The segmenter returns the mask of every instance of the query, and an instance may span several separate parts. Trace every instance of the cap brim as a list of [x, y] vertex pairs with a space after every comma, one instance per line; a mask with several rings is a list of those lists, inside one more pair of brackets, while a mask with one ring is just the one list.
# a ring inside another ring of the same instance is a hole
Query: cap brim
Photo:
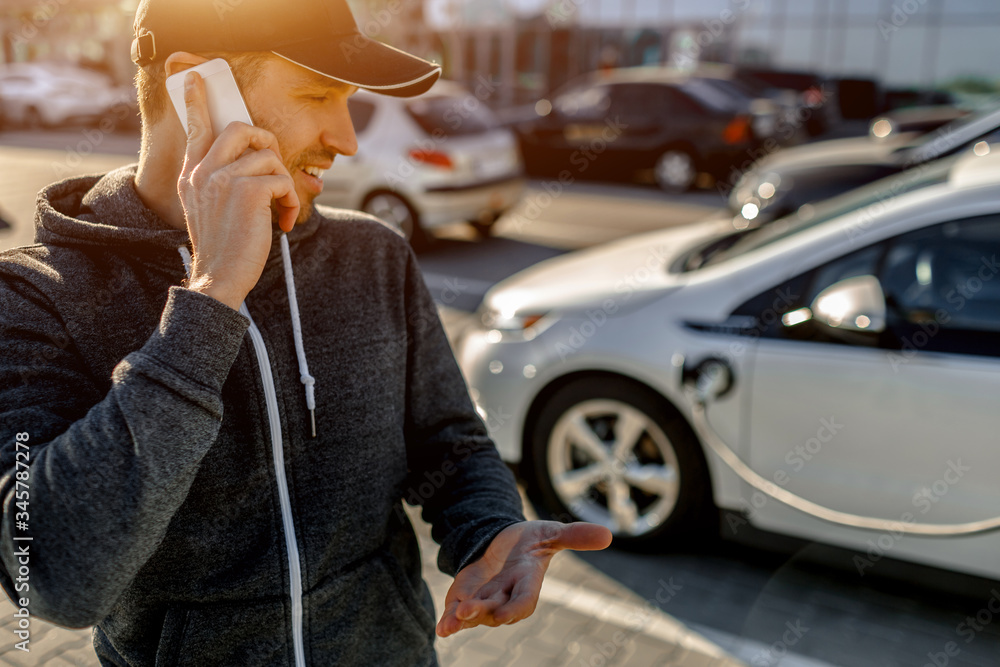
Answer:
[[426, 92], [439, 78], [442, 70], [440, 66], [369, 38], [359, 33], [302, 42], [273, 49], [275, 54], [319, 74], [377, 93], [399, 97], [412, 97]]

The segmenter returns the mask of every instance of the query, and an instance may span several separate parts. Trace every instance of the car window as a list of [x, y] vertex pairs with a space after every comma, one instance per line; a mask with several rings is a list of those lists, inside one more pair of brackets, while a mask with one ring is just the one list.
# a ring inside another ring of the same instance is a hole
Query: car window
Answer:
[[756, 95], [742, 87], [739, 83], [722, 79], [704, 79], [705, 83], [721, 92], [746, 103], [752, 102]]
[[912, 339], [920, 329], [925, 332], [923, 349], [996, 355], [1000, 349], [1000, 264], [1000, 216], [988, 216], [946, 223], [907, 234], [894, 240], [886, 255], [880, 277], [889, 308], [888, 319], [891, 328], [896, 331], [901, 341]]
[[649, 123], [662, 116], [666, 102], [661, 86], [646, 84], [621, 84], [611, 87], [611, 103], [610, 108], [612, 116], [619, 117], [627, 123]]
[[610, 91], [607, 86], [586, 86], [572, 89], [558, 96], [555, 100], [553, 105], [556, 112], [570, 120], [603, 120], [610, 109], [611, 101]]
[[805, 323], [807, 319], [785, 321], [785, 315], [792, 317], [801, 309], [809, 307], [822, 291], [844, 280], [869, 274], [878, 277], [886, 298], [887, 310], [887, 331], [879, 337], [858, 338], [855, 344], [873, 345], [910, 354], [920, 351], [992, 356], [1000, 355], [1000, 215], [950, 222], [919, 230], [853, 252], [793, 278], [748, 300], [733, 311], [732, 315], [753, 317], [757, 323], [743, 331], [769, 338], [786, 338], [840, 344], [846, 341], [833, 338]]
[[672, 115], [700, 115], [705, 112], [698, 102], [693, 99], [682, 91], [672, 86], [661, 86], [665, 111]]
[[739, 110], [741, 103], [730, 95], [701, 79], [692, 79], [678, 86], [682, 91], [693, 98], [706, 108], [719, 112], [731, 112]]
[[427, 134], [431, 135], [443, 133], [443, 136], [464, 136], [480, 134], [496, 129], [501, 125], [490, 108], [475, 96], [469, 95], [426, 95], [405, 103], [407, 112]]
[[780, 285], [757, 295], [739, 306], [733, 311], [732, 315], [753, 318], [753, 323], [744, 329], [745, 334], [770, 338], [784, 336], [782, 318], [786, 313], [799, 309], [804, 305], [805, 293], [811, 278], [811, 273], [807, 272], [785, 281]]
[[735, 74], [736, 79], [742, 87], [756, 97], [764, 97], [775, 87], [750, 73], [737, 71]]
[[819, 293], [840, 281], [859, 276], [875, 274], [885, 246], [881, 242], [836, 259], [818, 268], [812, 269], [786, 281], [777, 287], [755, 296], [734, 310], [733, 315], [752, 317], [756, 319], [756, 331], [760, 336], [772, 338], [813, 338], [814, 331], [808, 327], [797, 327], [783, 320], [785, 315], [810, 306]]
[[356, 135], [364, 132], [369, 125], [374, 115], [376, 105], [371, 102], [362, 99], [348, 98], [348, 107]]

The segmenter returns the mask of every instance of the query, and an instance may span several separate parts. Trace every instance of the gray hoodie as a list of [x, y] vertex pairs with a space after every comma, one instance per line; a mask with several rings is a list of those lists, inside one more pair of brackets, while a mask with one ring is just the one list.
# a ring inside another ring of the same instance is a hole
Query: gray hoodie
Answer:
[[[134, 190], [135, 165], [102, 176], [73, 179], [49, 187], [39, 195], [35, 245], [0, 254], [0, 456], [3, 515], [0, 530], [0, 585], [16, 601], [26, 597], [31, 615], [73, 628], [95, 624], [94, 646], [104, 665], [433, 665], [435, 612], [420, 572], [419, 546], [400, 502], [419, 504], [440, 545], [439, 568], [452, 575], [479, 556], [496, 533], [523, 518], [517, 489], [476, 414], [412, 252], [397, 232], [363, 214], [322, 209], [287, 235], [297, 297], [290, 298], [277, 230], [269, 260], [242, 313], [182, 286], [187, 233], [170, 228], [142, 204]], [[314, 377], [316, 438], [305, 394]], [[28, 434], [27, 454], [15, 444], [17, 433]], [[301, 342], [293, 336], [292, 320], [301, 321]]]

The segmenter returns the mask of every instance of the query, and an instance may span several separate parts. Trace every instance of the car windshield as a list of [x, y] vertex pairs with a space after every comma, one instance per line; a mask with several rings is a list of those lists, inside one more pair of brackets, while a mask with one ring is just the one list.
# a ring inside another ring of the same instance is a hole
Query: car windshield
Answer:
[[739, 233], [730, 234], [714, 240], [711, 244], [695, 250], [685, 262], [685, 270], [692, 270], [721, 263], [816, 227], [836, 218], [909, 192], [946, 182], [959, 156], [953, 156], [878, 181], [817, 204], [804, 206], [791, 215]]
[[744, 72], [737, 72], [735, 81], [740, 84], [742, 88], [750, 92], [756, 97], [762, 97], [767, 95], [769, 91], [777, 87], [758, 78], [752, 74]]
[[724, 93], [744, 101], [749, 102], [755, 98], [755, 94], [743, 86], [739, 82], [723, 79], [705, 79], [705, 82]]
[[407, 111], [422, 129], [429, 134], [441, 133], [445, 136], [463, 136], [481, 134], [497, 128], [499, 123], [492, 110], [476, 97], [471, 95], [433, 95], [421, 97], [406, 104]]

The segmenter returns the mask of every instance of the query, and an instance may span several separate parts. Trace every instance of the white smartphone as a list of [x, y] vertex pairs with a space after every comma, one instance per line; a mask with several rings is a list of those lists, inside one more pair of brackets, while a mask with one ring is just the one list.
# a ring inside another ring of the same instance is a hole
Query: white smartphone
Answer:
[[166, 82], [168, 93], [184, 128], [187, 134], [187, 123], [186, 104], [184, 98], [184, 78], [190, 71], [198, 72], [204, 80], [214, 136], [218, 136], [231, 122], [239, 121], [253, 126], [251, 118], [230, 67], [224, 59], [217, 58], [170, 76]]

